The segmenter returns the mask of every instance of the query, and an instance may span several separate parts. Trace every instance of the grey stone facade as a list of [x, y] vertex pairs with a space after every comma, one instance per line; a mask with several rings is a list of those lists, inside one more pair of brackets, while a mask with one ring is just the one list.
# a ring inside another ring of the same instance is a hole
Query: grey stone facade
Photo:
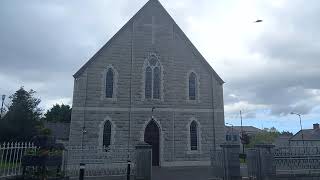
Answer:
[[[223, 81], [215, 72], [197, 50], [163, 7], [157, 0], [150, 0], [132, 19], [75, 74], [73, 99], [72, 120], [70, 130], [70, 146], [101, 146], [103, 124], [107, 119], [112, 122], [112, 132], [111, 149], [115, 152], [119, 149], [127, 149], [129, 140], [129, 148], [134, 149], [135, 145], [144, 140], [144, 131], [152, 115], [160, 128], [160, 166], [199, 165], [210, 165], [210, 151], [225, 141], [224, 122], [223, 87]], [[161, 64], [161, 87], [159, 100], [148, 100], [144, 98], [144, 66], [146, 59], [152, 54], [156, 54]], [[107, 67], [111, 67], [117, 71], [114, 89], [115, 97], [111, 99], [102, 98], [103, 94], [105, 73]], [[192, 119], [199, 123], [198, 132], [199, 150], [190, 152], [188, 136], [190, 132], [188, 125]], [[188, 79], [189, 72], [196, 72], [198, 83], [196, 100], [188, 100]], [[83, 136], [82, 127], [86, 127], [86, 132]], [[154, 113], [150, 111], [155, 106]]]

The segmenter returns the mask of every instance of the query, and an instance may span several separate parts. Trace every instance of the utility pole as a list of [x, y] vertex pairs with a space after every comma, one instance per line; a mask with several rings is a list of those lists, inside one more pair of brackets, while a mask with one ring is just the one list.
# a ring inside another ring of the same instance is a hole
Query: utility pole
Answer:
[[242, 111], [240, 109], [240, 113], [241, 123], [241, 134], [243, 132], [243, 128], [242, 117]]
[[1, 108], [0, 119], [2, 119], [2, 115], [4, 110], [3, 108], [4, 102], [6, 95], [2, 95], [2, 103]]
[[[240, 110], [241, 126], [241, 136], [243, 139], [243, 128], [242, 115], [242, 111]], [[242, 152], [244, 155], [244, 145], [241, 140], [242, 146]]]
[[300, 123], [300, 127], [302, 142], [304, 146], [304, 135], [302, 125], [301, 114], [293, 112], [289, 113], [295, 115], [299, 116]]

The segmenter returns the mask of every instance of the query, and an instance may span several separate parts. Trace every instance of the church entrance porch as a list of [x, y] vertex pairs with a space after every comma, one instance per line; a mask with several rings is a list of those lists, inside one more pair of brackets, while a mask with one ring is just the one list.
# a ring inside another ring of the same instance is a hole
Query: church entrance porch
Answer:
[[155, 166], [159, 166], [160, 152], [160, 131], [158, 126], [155, 121], [154, 122], [153, 120], [149, 122], [145, 129], [144, 137], [144, 141], [152, 146], [152, 165]]

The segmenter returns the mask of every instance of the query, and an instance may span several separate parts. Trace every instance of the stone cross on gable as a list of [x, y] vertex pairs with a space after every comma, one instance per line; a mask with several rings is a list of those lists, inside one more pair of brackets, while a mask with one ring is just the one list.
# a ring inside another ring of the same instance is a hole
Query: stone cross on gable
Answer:
[[157, 25], [155, 21], [155, 16], [152, 16], [152, 23], [150, 24], [144, 24], [144, 26], [151, 27], [152, 33], [152, 44], [156, 43], [155, 42], [155, 32], [157, 28], [160, 28], [165, 26], [163, 25]]

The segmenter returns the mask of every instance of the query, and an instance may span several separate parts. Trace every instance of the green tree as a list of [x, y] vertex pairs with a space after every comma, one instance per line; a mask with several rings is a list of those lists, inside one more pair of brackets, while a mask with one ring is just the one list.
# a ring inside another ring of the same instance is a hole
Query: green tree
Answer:
[[283, 131], [282, 130], [281, 135], [289, 136], [293, 136], [293, 133], [288, 131]]
[[44, 116], [45, 116], [44, 119], [45, 120], [49, 122], [67, 122], [67, 123], [71, 121], [71, 110], [72, 110], [69, 105], [67, 105], [61, 104], [63, 105], [55, 104], [51, 109], [46, 112]]
[[0, 124], [1, 129], [0, 136], [0, 141], [26, 141], [31, 140], [32, 137], [37, 134], [37, 128], [40, 124], [41, 109], [38, 106], [40, 102], [40, 99], [34, 97], [36, 92], [32, 90], [26, 91], [22, 86], [21, 88], [14, 93], [14, 94], [9, 97], [11, 101], [11, 105], [10, 105], [6, 114]]
[[270, 128], [266, 128], [261, 132], [251, 137], [250, 138], [250, 144], [246, 146], [249, 148], [255, 147], [254, 146], [257, 144], [270, 144], [274, 142], [276, 138], [280, 135], [280, 132], [274, 127]]

